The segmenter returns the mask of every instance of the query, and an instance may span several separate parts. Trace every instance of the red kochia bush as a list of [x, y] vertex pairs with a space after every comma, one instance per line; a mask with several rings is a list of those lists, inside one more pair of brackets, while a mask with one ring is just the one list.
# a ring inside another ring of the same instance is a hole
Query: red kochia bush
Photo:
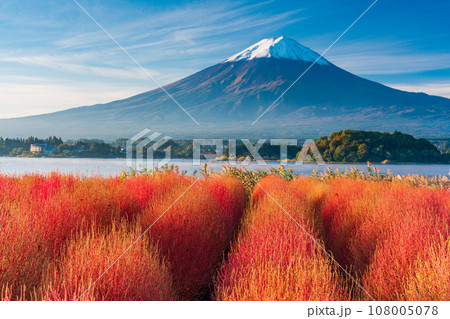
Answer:
[[24, 288], [29, 294], [39, 286], [43, 270], [53, 261], [60, 257], [61, 249], [74, 234], [89, 231], [92, 227], [107, 231], [116, 220], [125, 219], [132, 222], [153, 199], [161, 202], [162, 198], [184, 186], [182, 181], [188, 179], [173, 173], [159, 173], [152, 176], [138, 176], [127, 179], [98, 177], [94, 176], [87, 178], [54, 173], [47, 175], [26, 175], [19, 177], [0, 176], [0, 287], [7, 289], [10, 298], [23, 297]]
[[[444, 265], [434, 259], [443, 251], [435, 252], [433, 247], [442, 247], [448, 239], [449, 221], [449, 190], [435, 190], [424, 187], [418, 187], [397, 183], [384, 183], [340, 178], [330, 182], [330, 188], [320, 209], [323, 225], [324, 235], [327, 245], [341, 264], [351, 268], [374, 298], [381, 300], [401, 300], [415, 298], [420, 294], [410, 292], [412, 282], [419, 282], [423, 287], [425, 279], [418, 274], [423, 273], [423, 264]], [[441, 281], [439, 285], [434, 285], [430, 280], [427, 284], [434, 288], [422, 290], [420, 299], [432, 299], [437, 295], [443, 295], [450, 290], [450, 283]], [[423, 291], [427, 291], [429, 296], [424, 295]]]
[[[215, 294], [216, 300], [339, 300], [344, 298], [339, 283], [336, 269], [325, 254], [312, 239], [307, 236], [301, 227], [319, 241], [308, 219], [309, 214], [301, 198], [292, 196], [293, 189], [289, 183], [276, 176], [269, 176], [260, 181], [261, 188], [257, 185], [252, 195], [252, 207], [246, 218], [237, 240], [232, 246], [228, 259], [222, 268], [217, 279]], [[296, 221], [292, 220], [265, 192], [266, 190]]]
[[[61, 244], [69, 235], [74, 227], [75, 214], [68, 214], [70, 207], [65, 199], [67, 193], [71, 193], [74, 179], [70, 177], [63, 177], [57, 174], [52, 174], [47, 176], [27, 175], [20, 178], [14, 177], [3, 177], [0, 219], [2, 226], [0, 230], [0, 285], [4, 290], [7, 286], [10, 297], [14, 299], [23, 293], [25, 289], [30, 292], [40, 284], [42, 271], [56, 255]], [[5, 179], [14, 182], [5, 184]]]
[[405, 299], [410, 300], [421, 300], [444, 301], [450, 300], [450, 289], [449, 285], [450, 281], [450, 274], [449, 270], [450, 266], [450, 238], [446, 240], [440, 240], [438, 245], [430, 247], [424, 254], [418, 256], [413, 264], [414, 272], [408, 279], [405, 285]]
[[[147, 238], [134, 242], [142, 233], [142, 229], [124, 224], [118, 226], [114, 225], [109, 233], [93, 230], [85, 234], [81, 234], [68, 243], [64, 256], [49, 272], [44, 285], [42, 298], [48, 300], [173, 300], [177, 299], [172, 283], [172, 278], [166, 262], [161, 257], [157, 247], [149, 243]], [[124, 254], [129, 247], [132, 247]]]
[[246, 204], [246, 198], [245, 191], [237, 179], [226, 176], [218, 176], [197, 181], [183, 196], [176, 200], [195, 180], [189, 178], [186, 186], [177, 193], [171, 193], [161, 201], [152, 202], [141, 218], [141, 223], [144, 229], [148, 228], [166, 211], [164, 215], [155, 223], [149, 231], [149, 236], [160, 245], [162, 251], [168, 258], [175, 285], [180, 294], [181, 298], [187, 300], [198, 299], [208, 292], [208, 286], [214, 273], [238, 226]]

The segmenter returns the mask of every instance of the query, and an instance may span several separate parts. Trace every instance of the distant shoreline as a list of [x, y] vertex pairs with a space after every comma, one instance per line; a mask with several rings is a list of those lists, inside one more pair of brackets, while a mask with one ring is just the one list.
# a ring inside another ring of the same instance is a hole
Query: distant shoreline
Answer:
[[[418, 139], [410, 135], [396, 131], [392, 133], [367, 131], [345, 130], [333, 133], [329, 136], [324, 136], [303, 146], [297, 142], [285, 148], [281, 147], [277, 142], [262, 141], [255, 149], [248, 145], [249, 141], [236, 142], [234, 146], [224, 143], [221, 150], [216, 151], [212, 141], [199, 145], [193, 140], [170, 140], [165, 142], [166, 147], [170, 147], [170, 157], [177, 160], [192, 159], [194, 154], [198, 151], [203, 159], [212, 158], [217, 161], [226, 161], [230, 158], [240, 161], [255, 157], [270, 161], [283, 163], [282, 159], [288, 158], [287, 163], [301, 159], [312, 162], [324, 162], [330, 164], [363, 164], [370, 162], [378, 165], [389, 164], [450, 164], [450, 140], [434, 141], [434, 144], [423, 138]], [[132, 154], [130, 153], [129, 144], [126, 139], [119, 139], [112, 143], [107, 143], [102, 140], [90, 140], [84, 139], [64, 141], [60, 138], [55, 136], [42, 139], [31, 137], [24, 139], [0, 138], [0, 156], [31, 158], [74, 158], [117, 159], [124, 158], [128, 155], [135, 157], [138, 151], [137, 144], [142, 143], [148, 146], [141, 149], [142, 154], [146, 154], [150, 146], [143, 141], [136, 141], [132, 146]], [[153, 150], [152, 157], [156, 160], [166, 157], [166, 150], [159, 149]], [[198, 148], [194, 153], [194, 148]]]
[[[0, 158], [18, 158], [41, 159], [109, 159], [113, 160], [126, 159], [126, 157], [98, 157], [94, 156], [90, 157], [63, 156], [20, 156], [0, 155]], [[374, 162], [368, 161], [372, 165], [450, 165], [450, 163], [446, 162], [381, 162]], [[325, 162], [324, 165], [331, 164], [354, 165], [367, 165], [368, 162], [338, 162], [335, 161], [331, 162]], [[296, 160], [294, 159], [286, 161], [279, 160], [266, 158], [263, 158], [264, 161], [269, 162], [278, 162], [282, 165], [287, 164], [295, 164]], [[190, 158], [171, 158], [171, 160], [193, 160]], [[228, 160], [211, 160], [217, 163], [219, 162], [228, 163]], [[305, 161], [302, 163], [309, 164], [318, 164], [314, 161]], [[253, 159], [249, 161], [252, 163], [257, 163], [257, 161]], [[239, 164], [245, 161], [235, 161]], [[159, 158], [154, 160], [160, 160]]]

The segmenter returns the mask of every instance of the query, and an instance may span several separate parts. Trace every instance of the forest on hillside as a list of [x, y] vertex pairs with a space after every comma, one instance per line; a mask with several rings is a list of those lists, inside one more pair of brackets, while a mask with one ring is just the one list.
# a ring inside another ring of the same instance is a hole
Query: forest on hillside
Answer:
[[386, 161], [391, 162], [435, 163], [448, 163], [450, 159], [450, 153], [446, 152], [441, 153], [435, 145], [425, 139], [418, 139], [410, 135], [396, 131], [392, 133], [385, 132], [385, 133], [366, 131], [345, 130], [338, 132], [332, 133], [330, 137], [324, 136], [317, 140], [316, 144], [323, 158], [327, 162], [382, 162]]

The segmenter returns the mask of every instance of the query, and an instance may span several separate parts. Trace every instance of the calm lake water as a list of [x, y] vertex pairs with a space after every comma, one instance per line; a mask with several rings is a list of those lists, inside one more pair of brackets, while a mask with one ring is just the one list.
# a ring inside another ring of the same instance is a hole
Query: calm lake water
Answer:
[[[126, 163], [125, 159], [90, 159], [56, 158], [28, 158], [6, 157], [0, 157], [0, 174], [48, 173], [54, 171], [58, 171], [62, 173], [71, 173], [83, 175], [92, 175], [113, 176], [120, 175], [121, 171], [126, 168]], [[416, 174], [428, 176], [449, 176], [450, 168], [449, 164], [395, 164], [383, 165], [372, 165], [379, 168], [385, 174], [389, 169], [393, 174], [400, 175]], [[322, 172], [329, 167], [334, 169], [339, 168], [343, 170], [350, 166], [355, 166], [366, 172], [366, 164], [332, 164], [322, 165], [312, 164], [294, 165], [294, 162], [287, 165], [296, 173], [307, 175], [311, 175], [312, 171], [316, 169]], [[171, 163], [178, 166], [182, 171], [193, 172], [202, 167], [193, 165], [192, 160], [172, 160]], [[278, 162], [267, 162], [265, 166], [261, 166], [256, 163], [251, 163], [245, 167], [250, 170], [255, 170], [259, 168], [268, 170], [271, 167], [277, 167], [281, 164]], [[225, 162], [213, 162], [208, 165], [216, 171], [220, 171]], [[238, 164], [238, 167], [242, 166]]]

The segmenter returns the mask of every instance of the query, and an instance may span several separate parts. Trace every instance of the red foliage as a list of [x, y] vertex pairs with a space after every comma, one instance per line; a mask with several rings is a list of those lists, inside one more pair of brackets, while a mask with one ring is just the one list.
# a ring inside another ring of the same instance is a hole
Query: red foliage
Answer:
[[68, 242], [63, 259], [51, 268], [43, 282], [42, 296], [37, 299], [50, 300], [113, 300], [119, 301], [128, 300], [176, 300], [177, 296], [172, 283], [172, 277], [166, 262], [160, 256], [159, 250], [145, 238], [135, 242], [135, 240], [143, 233], [139, 226], [130, 228], [126, 223], [118, 226], [113, 225], [111, 232], [100, 232], [93, 230]]
[[[48, 279], [43, 280], [49, 268], [63, 260], [73, 266], [77, 265], [71, 253], [86, 261], [91, 255], [81, 251], [85, 240], [104, 246], [105, 237], [120, 220], [129, 224], [139, 219], [142, 226], [158, 217], [193, 183], [193, 179], [176, 173], [166, 172], [152, 175], [131, 177], [127, 179], [94, 177], [86, 178], [56, 174], [44, 175], [27, 175], [20, 177], [0, 177], [0, 285], [4, 299], [37, 299], [37, 290], [42, 294]], [[209, 281], [217, 265], [237, 228], [246, 203], [245, 192], [236, 179], [229, 177], [217, 177], [199, 182], [168, 211], [166, 221], [162, 218], [157, 224], [152, 245], [158, 245], [158, 240], [172, 263], [170, 269], [176, 278], [177, 287], [187, 296], [199, 296]], [[65, 275], [70, 273], [75, 277], [77, 271], [87, 272], [92, 276], [110, 261], [109, 257], [97, 261], [95, 270], [78, 265], [76, 269], [60, 269], [66, 277], [57, 277], [61, 287], [52, 287], [50, 299], [72, 299], [87, 283], [88, 278], [78, 281]], [[101, 290], [88, 298], [121, 299], [113, 291]], [[109, 246], [94, 248], [98, 253], [103, 252], [114, 255]], [[123, 244], [130, 241], [125, 231], [121, 231]], [[135, 295], [126, 295], [122, 298], [139, 298]], [[183, 250], [178, 253], [173, 252], [179, 248]], [[89, 238], [83, 239], [83, 233]], [[115, 236], [112, 240], [120, 241]], [[154, 297], [146, 296], [148, 300]]]
[[[231, 252], [218, 277], [215, 294], [216, 299], [221, 300], [338, 300], [344, 298], [336, 270], [330, 260], [314, 241], [305, 234], [304, 230], [313, 236], [320, 242], [307, 219], [309, 214], [305, 209], [304, 201], [298, 197], [292, 196], [292, 185], [275, 176], [269, 176], [260, 181], [261, 187], [257, 186], [252, 195], [252, 208], [245, 219], [243, 227], [236, 242], [232, 246]], [[273, 198], [295, 219], [295, 221], [274, 202]]]
[[[236, 178], [224, 176], [206, 179], [196, 182], [188, 192], [176, 202], [175, 201], [182, 193], [169, 195], [162, 202], [155, 202], [142, 214], [141, 223], [144, 229], [148, 228], [162, 215], [161, 219], [148, 231], [153, 240], [157, 241], [170, 263], [175, 285], [180, 294], [181, 298], [187, 300], [198, 299], [208, 292], [208, 285], [232, 238], [238, 226], [246, 204], [245, 191]], [[172, 208], [168, 208], [175, 202]], [[195, 181], [191, 179], [191, 184]]]
[[[414, 280], [416, 264], [431, 262], [425, 252], [434, 247], [442, 245], [442, 241], [448, 240], [449, 214], [449, 190], [435, 190], [424, 187], [416, 187], [400, 183], [376, 182], [339, 178], [330, 182], [328, 190], [318, 211], [322, 220], [323, 234], [326, 244], [340, 264], [352, 270], [373, 297], [380, 300], [402, 300], [412, 297], [405, 289], [409, 281]], [[439, 286], [441, 293], [450, 289], [450, 284], [442, 282]], [[433, 291], [432, 296], [436, 295], [439, 291]]]
[[[82, 298], [88, 300], [136, 300], [199, 299], [204, 296], [240, 224], [247, 200], [245, 191], [237, 179], [227, 176], [207, 178], [194, 182], [193, 178], [170, 172], [126, 178], [79, 177], [54, 173], [48, 175], [0, 176], [0, 298], [6, 300], [70, 300], [77, 299], [141, 233], [156, 222], [142, 238]], [[250, 205], [238, 236], [218, 276], [215, 297], [221, 300], [330, 300], [349, 299], [348, 292], [356, 299], [368, 299], [354, 286], [348, 286], [348, 280], [303, 230], [325, 246], [341, 265], [347, 268], [374, 298], [380, 300], [448, 300], [450, 285], [448, 274], [449, 259], [450, 190], [413, 186], [397, 182], [377, 182], [346, 178], [338, 178], [323, 182], [303, 177], [288, 183], [277, 176], [263, 178], [253, 192]], [[275, 203], [274, 199], [285, 209], [287, 213]]]

